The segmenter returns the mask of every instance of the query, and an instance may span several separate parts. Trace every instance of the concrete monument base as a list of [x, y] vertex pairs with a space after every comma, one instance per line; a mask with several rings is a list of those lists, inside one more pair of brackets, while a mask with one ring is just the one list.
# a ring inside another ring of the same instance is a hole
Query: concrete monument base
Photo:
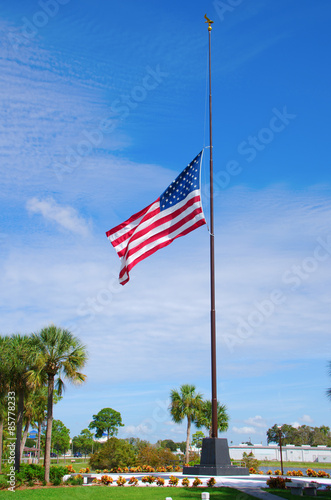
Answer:
[[249, 468], [233, 466], [230, 459], [227, 439], [221, 438], [204, 438], [203, 440], [200, 464], [193, 466], [185, 466], [183, 469], [183, 475], [191, 475], [226, 476], [249, 475]]

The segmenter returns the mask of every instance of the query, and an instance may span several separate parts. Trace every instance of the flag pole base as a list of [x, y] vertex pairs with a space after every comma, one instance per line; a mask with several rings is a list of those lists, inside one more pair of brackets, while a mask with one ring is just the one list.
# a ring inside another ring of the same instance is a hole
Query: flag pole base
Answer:
[[204, 438], [203, 440], [200, 464], [192, 466], [184, 466], [183, 471], [183, 475], [193, 475], [197, 476], [201, 475], [212, 476], [245, 476], [249, 475], [249, 469], [245, 467], [238, 467], [231, 464], [227, 439], [221, 438]]

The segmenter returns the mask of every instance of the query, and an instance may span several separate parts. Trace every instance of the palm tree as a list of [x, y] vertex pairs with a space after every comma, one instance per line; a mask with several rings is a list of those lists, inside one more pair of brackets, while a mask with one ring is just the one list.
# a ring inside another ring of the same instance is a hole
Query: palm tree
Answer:
[[8, 366], [8, 359], [7, 355], [5, 348], [8, 341], [8, 337], [0, 337], [0, 364], [1, 368], [0, 387], [0, 474], [2, 470], [3, 437], [3, 426], [5, 418], [7, 415], [7, 404], [6, 397], [8, 393], [9, 389]]
[[191, 424], [195, 419], [202, 403], [202, 396], [200, 393], [196, 393], [196, 387], [193, 385], [185, 384], [180, 387], [179, 391], [173, 389], [170, 396], [171, 398], [170, 411], [172, 418], [175, 423], [181, 423], [186, 416], [187, 420], [187, 430], [186, 447], [185, 462], [188, 463], [189, 459], [189, 448], [190, 438]]
[[87, 360], [87, 356], [86, 347], [69, 331], [52, 325], [43, 329], [37, 334], [33, 334], [33, 341], [38, 351], [35, 367], [29, 374], [31, 380], [38, 384], [42, 384], [43, 374], [47, 376], [48, 395], [46, 436], [44, 465], [45, 469], [45, 481], [49, 483], [50, 462], [51, 440], [53, 416], [53, 403], [55, 384], [55, 377], [58, 376], [57, 383], [57, 391], [60, 396], [64, 388], [63, 376], [73, 383], [81, 383], [86, 380], [86, 375], [77, 370], [83, 368]]
[[[205, 427], [209, 432], [209, 437], [212, 437], [212, 402], [209, 400], [205, 400], [202, 404], [201, 408], [197, 415], [195, 422], [197, 428]], [[229, 418], [226, 407], [225, 405], [221, 405], [218, 401], [217, 404], [217, 418], [218, 428], [222, 433], [228, 429], [228, 424]]]
[[4, 379], [7, 380], [8, 394], [15, 394], [17, 399], [16, 422], [16, 435], [15, 458], [15, 470], [19, 471], [20, 466], [21, 448], [23, 422], [24, 406], [24, 401], [27, 394], [32, 387], [27, 379], [27, 375], [30, 370], [35, 359], [36, 353], [31, 342], [31, 336], [23, 336], [18, 333], [4, 339], [2, 354], [6, 357], [5, 366], [5, 375]]

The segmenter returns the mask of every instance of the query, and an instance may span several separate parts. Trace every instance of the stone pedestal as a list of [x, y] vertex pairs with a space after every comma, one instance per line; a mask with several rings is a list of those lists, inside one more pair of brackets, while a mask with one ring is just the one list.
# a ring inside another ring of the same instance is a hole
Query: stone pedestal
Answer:
[[201, 475], [216, 476], [237, 476], [249, 475], [249, 468], [233, 466], [230, 459], [227, 439], [221, 438], [205, 438], [203, 439], [200, 465], [190, 466], [183, 467], [183, 475], [193, 475], [197, 476]]

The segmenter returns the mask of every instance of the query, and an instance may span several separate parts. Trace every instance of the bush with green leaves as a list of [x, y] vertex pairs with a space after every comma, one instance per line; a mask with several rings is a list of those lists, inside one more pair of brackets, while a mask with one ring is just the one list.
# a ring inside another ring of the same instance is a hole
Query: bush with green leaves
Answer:
[[254, 452], [251, 452], [248, 454], [245, 452], [244, 451], [242, 459], [246, 467], [250, 469], [250, 468], [254, 468], [256, 472], [259, 470], [260, 463], [255, 457], [253, 453]]
[[112, 437], [101, 446], [100, 450], [92, 455], [90, 459], [90, 465], [92, 469], [111, 469], [121, 467], [129, 467], [135, 465], [135, 452], [133, 446], [128, 441]]
[[24, 481], [42, 481], [44, 477], [44, 468], [42, 465], [34, 464], [21, 464], [20, 467], [20, 475], [21, 473], [23, 478], [24, 476]]
[[51, 467], [50, 468], [50, 481], [56, 486], [61, 484], [63, 480], [63, 477], [67, 474], [67, 470], [66, 467], [62, 466], [53, 466]]
[[[276, 477], [271, 477], [267, 480], [266, 484], [270, 487], [269, 488], [281, 489], [285, 489], [286, 487], [286, 480], [283, 478], [278, 476]], [[288, 481], [290, 481], [289, 479]]]
[[82, 485], [84, 480], [83, 478], [84, 477], [79, 474], [77, 474], [77, 475], [69, 477], [66, 482], [66, 484], [72, 485], [75, 486]]
[[0, 475], [0, 490], [5, 489], [7, 489], [9, 485], [8, 481], [7, 483], [7, 479], [8, 479], [6, 475]]
[[[155, 468], [165, 467], [171, 464], [179, 463], [179, 458], [168, 449], [160, 447], [157, 448], [149, 444], [146, 444], [139, 449], [137, 460], [137, 464], [141, 466], [147, 464], [152, 467]], [[173, 470], [173, 467], [170, 469]]]

